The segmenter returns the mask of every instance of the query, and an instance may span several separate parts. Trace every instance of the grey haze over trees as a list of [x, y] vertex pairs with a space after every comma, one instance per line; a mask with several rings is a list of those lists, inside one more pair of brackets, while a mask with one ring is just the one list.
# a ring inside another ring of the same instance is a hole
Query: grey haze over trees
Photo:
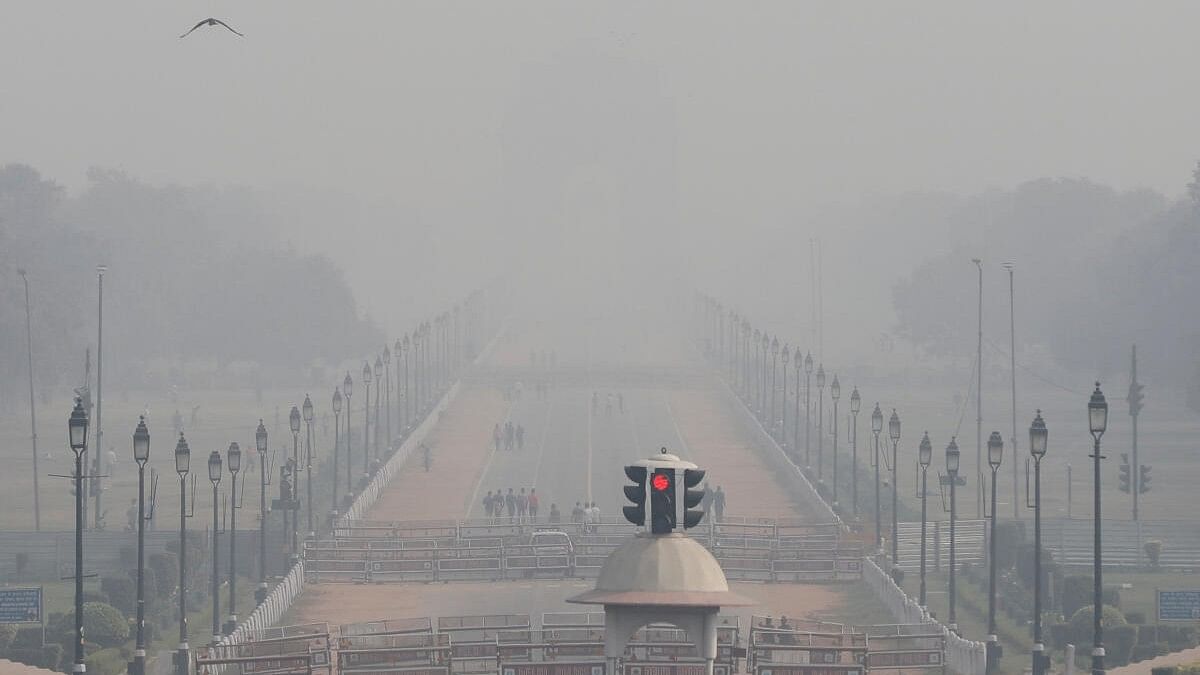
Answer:
[[1173, 202], [1150, 190], [1122, 192], [1082, 179], [1043, 179], [961, 200], [945, 217], [954, 225], [947, 252], [927, 258], [892, 288], [899, 331], [928, 355], [957, 357], [973, 354], [975, 342], [976, 279], [971, 257], [986, 260], [984, 338], [1006, 353], [1008, 346], [1008, 282], [1000, 263], [1013, 260], [1017, 269], [1018, 360], [1043, 357], [1070, 371], [1102, 374], [1127, 373], [1130, 344], [1139, 344], [1139, 370], [1145, 377], [1190, 386], [1193, 407], [1200, 410], [1200, 322], [1196, 292], [1200, 284], [1200, 164], [1184, 198]]
[[382, 332], [357, 312], [354, 297], [339, 268], [322, 255], [303, 256], [272, 240], [272, 231], [286, 231], [285, 224], [271, 222], [270, 206], [251, 190], [236, 188], [149, 186], [117, 171], [92, 169], [87, 189], [75, 197], [30, 166], [11, 163], [0, 170], [0, 395], [19, 398], [25, 374], [24, 296], [18, 268], [28, 271], [34, 310], [35, 357], [39, 388], [80, 385], [85, 351], [96, 339], [96, 264], [110, 265], [105, 278], [105, 341], [106, 381], [118, 386], [182, 384], [190, 372], [238, 372], [257, 379], [266, 371], [329, 362], [384, 344]]

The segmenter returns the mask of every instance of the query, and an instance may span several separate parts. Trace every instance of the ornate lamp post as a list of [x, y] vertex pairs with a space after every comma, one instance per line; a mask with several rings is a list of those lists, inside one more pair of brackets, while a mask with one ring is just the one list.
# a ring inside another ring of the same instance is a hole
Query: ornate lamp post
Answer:
[[179, 675], [189, 675], [190, 663], [186, 606], [187, 589], [186, 584], [186, 519], [191, 516], [186, 509], [187, 499], [186, 480], [190, 466], [190, 449], [183, 434], [181, 433], [174, 452], [176, 470], [180, 480], [180, 531], [179, 554], [179, 643], [176, 659], [177, 671]]
[[415, 404], [414, 396], [410, 390], [410, 374], [411, 368], [410, 359], [412, 355], [412, 344], [410, 340], [409, 334], [406, 333], [403, 340], [404, 366], [404, 392], [403, 396], [405, 425], [407, 429], [412, 426], [415, 415]]
[[771, 390], [770, 403], [770, 414], [768, 418], [770, 431], [774, 436], [776, 421], [777, 383], [778, 357], [780, 345], [776, 336], [771, 342], [771, 349], [772, 359], [770, 383]]
[[332, 507], [331, 520], [335, 522], [338, 515], [338, 486], [339, 476], [340, 432], [340, 421], [343, 403], [343, 398], [340, 390], [336, 386], [332, 399], [332, 408], [335, 414], [335, 442], [333, 456]]
[[989, 591], [988, 614], [988, 633], [986, 646], [987, 672], [996, 672], [1001, 653], [996, 632], [995, 614], [996, 606], [996, 517], [997, 490], [996, 485], [997, 473], [1002, 461], [1003, 449], [1002, 435], [997, 431], [992, 431], [989, 437], [987, 446], [988, 452], [988, 463], [991, 469], [991, 481], [989, 539]]
[[790, 350], [789, 346], [784, 344], [781, 355], [782, 365], [782, 382], [783, 388], [781, 400], [782, 400], [780, 430], [780, 439], [782, 444], [785, 449], [789, 448], [787, 437], [788, 390], [787, 386], [788, 374], [788, 366]]
[[301, 413], [297, 407], [293, 406], [289, 414], [289, 423], [293, 438], [292, 475], [292, 489], [289, 497], [292, 501], [291, 507], [292, 515], [292, 533], [290, 564], [294, 565], [299, 558], [298, 531], [299, 505], [296, 495], [298, 488], [298, 475], [301, 469], [298, 459], [298, 439], [301, 428]]
[[374, 457], [377, 462], [380, 457], [380, 426], [379, 421], [382, 395], [384, 386], [391, 379], [384, 377], [385, 372], [381, 356], [377, 355], [374, 366], [374, 374], [376, 385], [376, 392], [374, 416], [375, 423], [374, 434]]
[[810, 398], [811, 388], [811, 377], [813, 370], [813, 360], [810, 352], [806, 354], [804, 361], [805, 377], [805, 450], [806, 454], [805, 463], [805, 470], [811, 470], [811, 446], [810, 442], [811, 420], [811, 402]]
[[838, 378], [835, 373], [830, 388], [831, 397], [833, 404], [833, 443], [832, 448], [833, 470], [833, 482], [832, 493], [833, 507], [837, 510], [838, 504], [838, 458], [837, 454], [838, 448], [838, 402], [840, 398], [841, 388]]
[[1041, 510], [1040, 487], [1040, 463], [1046, 452], [1048, 436], [1048, 431], [1039, 409], [1030, 429], [1030, 453], [1034, 462], [1034, 483], [1035, 487], [1034, 502], [1034, 524], [1035, 554], [1034, 569], [1035, 573], [1034, 590], [1032, 669], [1033, 675], [1043, 675], [1046, 668], [1045, 648], [1042, 637], [1041, 584], [1042, 579], [1041, 562]]
[[369, 442], [370, 434], [369, 430], [370, 426], [370, 386], [372, 379], [372, 372], [369, 363], [364, 361], [362, 372], [362, 381], [366, 388], [366, 403], [364, 411], [364, 428], [363, 449], [364, 453], [363, 474], [363, 481], [364, 487], [369, 477], [369, 465], [370, 451]]
[[343, 381], [342, 391], [346, 400], [346, 438], [345, 442], [346, 452], [346, 499], [348, 504], [351, 498], [353, 490], [352, 479], [352, 454], [351, 450], [352, 442], [352, 422], [351, 417], [352, 409], [351, 400], [353, 392], [353, 382], [348, 370]]
[[1104, 396], [1100, 389], [1100, 383], [1097, 382], [1088, 404], [1089, 428], [1094, 440], [1094, 447], [1092, 457], [1094, 461], [1094, 586], [1094, 613], [1093, 622], [1094, 638], [1092, 654], [1092, 667], [1093, 675], [1103, 675], [1105, 650], [1103, 644], [1102, 609], [1103, 605], [1102, 586], [1101, 513], [1100, 464], [1102, 458], [1100, 440], [1106, 429], [1108, 412], [1108, 407]]
[[392, 435], [391, 414], [392, 405], [391, 402], [391, 372], [390, 368], [391, 356], [390, 348], [386, 344], [382, 356], [382, 370], [381, 375], [386, 384], [385, 391], [386, 395], [385, 400], [385, 447], [390, 449], [393, 439]]
[[218, 515], [220, 500], [218, 490], [222, 475], [222, 459], [220, 453], [214, 450], [210, 454], [207, 464], [209, 480], [212, 484], [213, 493], [212, 548], [212, 568], [211, 585], [212, 607], [212, 644], [217, 644], [221, 640], [219, 601], [219, 583], [218, 550], [220, 526]]
[[880, 446], [879, 439], [883, 424], [883, 416], [878, 403], [876, 402], [871, 418], [872, 431], [874, 435], [874, 450], [872, 466], [875, 474], [875, 544], [877, 550], [882, 550], [882, 537], [880, 483]]
[[88, 416], [82, 405], [82, 399], [77, 397], [71, 414], [68, 421], [69, 443], [75, 457], [74, 486], [76, 506], [75, 531], [75, 592], [74, 599], [75, 611], [74, 660], [73, 673], [85, 672], [84, 655], [83, 610], [83, 537], [84, 518], [83, 511], [83, 457], [87, 450]]
[[268, 434], [261, 418], [255, 434], [255, 447], [260, 461], [260, 511], [259, 518], [260, 522], [259, 543], [259, 583], [256, 589], [256, 603], [261, 604], [266, 598], [268, 589], [266, 559], [266, 529], [268, 512], [266, 498], [266, 489], [269, 471], [267, 463]]
[[145, 466], [149, 459], [150, 443], [150, 436], [142, 415], [133, 435], [133, 457], [138, 466], [138, 537], [136, 637], [133, 670], [135, 675], [145, 675], [145, 606], [144, 597], [145, 511]]
[[238, 474], [241, 468], [242, 452], [238, 443], [232, 442], [227, 451], [227, 463], [231, 476], [230, 490], [231, 494], [230, 503], [229, 533], [230, 541], [229, 576], [229, 614], [227, 623], [224, 631], [226, 635], [231, 635], [237, 625], [236, 600], [236, 582], [237, 578], [236, 563], [236, 511], [242, 507], [238, 498], [237, 483]]
[[305, 470], [306, 476], [306, 499], [307, 539], [315, 539], [315, 533], [313, 515], [312, 470], [313, 439], [312, 430], [312, 424], [314, 416], [313, 404], [307, 392], [301, 410], [306, 432], [306, 444], [305, 448], [306, 454]]
[[892, 460], [891, 464], [892, 476], [892, 491], [893, 495], [892, 502], [892, 564], [894, 570], [898, 568], [898, 474], [897, 454], [901, 430], [901, 424], [897, 413], [894, 408], [889, 421], [889, 435], [892, 441]]
[[818, 483], [823, 485], [823, 392], [826, 378], [822, 363], [818, 368], [816, 376], [816, 382], [818, 389], [818, 458], [817, 469]]
[[949, 607], [949, 623], [948, 628], [953, 632], [957, 633], [958, 629], [956, 618], [956, 490], [960, 466], [960, 450], [953, 436], [945, 452], [945, 457], [947, 476], [950, 489], [950, 501], [949, 518], [950, 530], [948, 595]]
[[405, 381], [402, 369], [403, 362], [404, 346], [401, 339], [397, 337], [392, 351], [395, 357], [396, 366], [397, 422], [397, 431], [402, 434], [406, 428], [404, 417], [405, 400], [402, 388]]
[[800, 415], [800, 377], [804, 360], [799, 347], [796, 347], [794, 357], [795, 383], [795, 399], [793, 421], [792, 448], [792, 456], [795, 461], [798, 461], [798, 453], [800, 441], [799, 433]]
[[763, 392], [762, 375], [765, 356], [763, 350], [760, 346], [762, 340], [766, 337], [757, 327], [754, 331], [752, 344], [754, 351], [755, 364], [754, 369], [755, 403], [755, 408], [756, 412], [760, 417], [764, 406], [763, 399]]
[[920, 570], [919, 603], [923, 608], [927, 606], [926, 567], [927, 531], [927, 472], [932, 456], [932, 445], [926, 430], [919, 445], [918, 461], [921, 471], [921, 483], [919, 495], [921, 502], [921, 537]]
[[850, 404], [852, 416], [852, 431], [851, 435], [852, 443], [852, 512], [854, 520], [857, 521], [858, 515], [858, 488], [857, 465], [857, 416], [861, 408], [861, 397], [856, 386], [852, 392], [850, 398]]

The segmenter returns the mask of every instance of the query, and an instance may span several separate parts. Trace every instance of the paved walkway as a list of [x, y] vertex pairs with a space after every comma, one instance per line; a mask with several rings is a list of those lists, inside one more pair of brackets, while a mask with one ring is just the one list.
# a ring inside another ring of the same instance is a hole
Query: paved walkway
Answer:
[[4, 675], [52, 675], [55, 671], [15, 662], [5, 659], [0, 659], [0, 672]]
[[1200, 647], [1184, 650], [1136, 663], [1116, 668], [1111, 668], [1106, 671], [1111, 675], [1142, 675], [1149, 674], [1153, 668], [1170, 666], [1185, 665], [1200, 663]]

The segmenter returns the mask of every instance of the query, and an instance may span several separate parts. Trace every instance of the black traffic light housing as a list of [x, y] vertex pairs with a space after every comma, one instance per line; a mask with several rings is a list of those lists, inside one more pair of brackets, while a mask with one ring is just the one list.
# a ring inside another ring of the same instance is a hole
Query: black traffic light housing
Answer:
[[1128, 454], [1121, 453], [1122, 462], [1119, 467], [1119, 490], [1125, 493], [1129, 493], [1131, 489], [1131, 466], [1129, 463]]
[[684, 496], [684, 529], [695, 527], [699, 525], [705, 513], [698, 508], [704, 496], [704, 490], [696, 489], [702, 481], [705, 475], [705, 471], [700, 469], [685, 469], [684, 474], [685, 491]]
[[1144, 406], [1144, 385], [1136, 382], [1131, 382], [1127, 398], [1131, 416], [1135, 416], [1139, 415]]
[[675, 529], [677, 522], [677, 517], [675, 493], [675, 468], [659, 468], [654, 470], [649, 479], [651, 532], [655, 534], [666, 534], [671, 532]]
[[1151, 466], [1143, 464], [1139, 466], [1138, 487], [1139, 494], [1144, 494], [1150, 491], [1150, 474]]
[[623, 486], [626, 498], [633, 504], [623, 507], [623, 515], [630, 522], [639, 526], [645, 526], [646, 512], [645, 506], [647, 471], [645, 466], [630, 465], [625, 467], [625, 472], [628, 478], [636, 484]]

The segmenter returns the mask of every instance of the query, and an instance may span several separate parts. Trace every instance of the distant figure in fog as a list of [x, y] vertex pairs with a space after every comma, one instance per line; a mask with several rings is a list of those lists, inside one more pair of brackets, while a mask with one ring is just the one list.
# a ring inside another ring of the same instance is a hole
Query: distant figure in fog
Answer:
[[482, 503], [486, 516], [490, 519], [493, 515], [493, 492], [489, 490], [486, 496], [483, 498]]
[[549, 523], [554, 524], [559, 524], [561, 521], [561, 515], [557, 506], [555, 503], [552, 503], [550, 507], [549, 516]]
[[713, 508], [717, 521], [723, 521], [723, 515], [726, 504], [726, 497], [721, 486], [719, 484], [712, 498]]
[[516, 503], [518, 516], [520, 522], [524, 522], [527, 514], [528, 506], [528, 498], [525, 492], [525, 488], [522, 487], [516, 499]]
[[495, 451], [499, 451], [501, 442], [502, 435], [500, 425], [499, 423], [496, 423], [493, 430], [493, 437], [494, 447]]
[[511, 521], [515, 515], [516, 511], [516, 497], [513, 492], [513, 489], [510, 487], [505, 497], [505, 504], [508, 517]]
[[539, 499], [536, 493], [536, 488], [531, 488], [528, 500], [529, 517], [531, 522], [536, 522], [537, 515], [539, 507]]
[[584, 519], [584, 510], [581, 506], [580, 502], [577, 501], [572, 511], [571, 518], [571, 523], [583, 523]]

